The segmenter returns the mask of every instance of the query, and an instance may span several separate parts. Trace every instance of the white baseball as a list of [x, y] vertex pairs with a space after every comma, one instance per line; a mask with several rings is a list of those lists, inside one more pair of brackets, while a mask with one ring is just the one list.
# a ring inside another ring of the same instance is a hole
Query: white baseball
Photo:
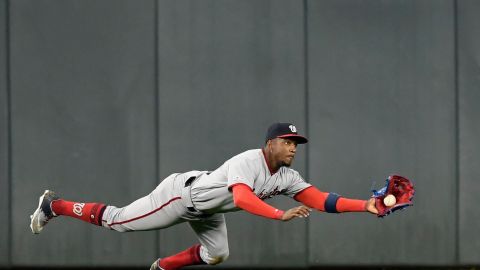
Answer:
[[386, 196], [383, 200], [384, 204], [388, 207], [392, 206], [396, 204], [396, 199], [394, 195], [390, 194]]

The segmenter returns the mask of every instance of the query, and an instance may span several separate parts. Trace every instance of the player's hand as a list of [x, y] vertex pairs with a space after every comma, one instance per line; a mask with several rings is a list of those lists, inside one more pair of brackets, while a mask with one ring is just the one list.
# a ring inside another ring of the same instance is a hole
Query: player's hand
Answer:
[[311, 209], [307, 207], [302, 205], [302, 206], [295, 207], [288, 210], [284, 213], [281, 219], [283, 221], [288, 221], [294, 218], [305, 218], [309, 216], [311, 211], [313, 211]]
[[377, 214], [379, 213], [376, 207], [375, 206], [375, 198], [370, 198], [367, 202], [366, 206], [366, 210], [371, 213], [373, 214]]

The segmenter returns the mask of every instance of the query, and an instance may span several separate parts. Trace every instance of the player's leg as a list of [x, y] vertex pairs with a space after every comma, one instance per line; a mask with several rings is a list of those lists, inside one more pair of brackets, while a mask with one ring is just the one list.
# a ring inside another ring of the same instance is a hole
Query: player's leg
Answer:
[[157, 189], [148, 195], [135, 201], [127, 206], [120, 208], [113, 206], [107, 206], [103, 214], [101, 225], [108, 228], [121, 232], [132, 231], [151, 230], [164, 228], [186, 221], [181, 218], [186, 210], [181, 201], [181, 197], [174, 194], [162, 194], [161, 190]]
[[183, 221], [179, 218], [185, 210], [180, 203], [180, 191], [174, 188], [178, 185], [174, 182], [175, 175], [171, 175], [164, 180], [152, 193], [124, 207], [120, 208], [113, 206], [109, 206], [99, 203], [88, 203], [74, 202], [61, 199], [53, 192], [48, 190], [40, 197], [38, 206], [31, 218], [31, 228], [33, 233], [40, 233], [43, 228], [53, 217], [60, 216], [67, 216], [82, 220], [93, 224], [106, 227], [117, 231], [148, 230], [162, 228], [173, 225]]
[[160, 269], [169, 270], [175, 270], [188, 265], [208, 264], [213, 265], [220, 263], [226, 260], [229, 254], [227, 232], [225, 219], [223, 214], [216, 214], [208, 218], [189, 222], [199, 239], [200, 245], [195, 245], [175, 255], [160, 259], [159, 259], [152, 265], [151, 270], [156, 270]]
[[229, 253], [227, 229], [224, 214], [216, 214], [208, 218], [197, 221], [193, 221], [189, 222], [192, 228], [196, 233], [201, 245], [200, 250], [200, 256], [202, 260], [208, 264], [213, 265], [218, 264], [228, 259]]
[[207, 264], [200, 258], [200, 251], [201, 245], [197, 244], [189, 248], [174, 255], [165, 258], [157, 259], [151, 266], [150, 270], [175, 270], [180, 269], [185, 266], [198, 265], [203, 264]]
[[33, 233], [37, 234], [41, 232], [44, 226], [54, 217], [61, 215], [71, 216], [96, 225], [100, 225], [99, 217], [105, 208], [105, 205], [100, 203], [79, 203], [61, 200], [53, 191], [46, 190], [39, 198], [39, 204], [36, 210], [31, 216], [31, 222], [30, 226]]

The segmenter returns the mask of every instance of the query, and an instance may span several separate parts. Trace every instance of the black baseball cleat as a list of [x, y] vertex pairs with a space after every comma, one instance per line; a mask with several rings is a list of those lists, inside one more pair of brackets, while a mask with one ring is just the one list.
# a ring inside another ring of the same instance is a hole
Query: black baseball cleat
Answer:
[[52, 210], [51, 205], [52, 201], [60, 199], [54, 192], [49, 190], [45, 190], [45, 192], [40, 196], [39, 201], [38, 207], [32, 215], [30, 216], [31, 220], [30, 228], [34, 234], [38, 234], [42, 231], [43, 227], [47, 224], [49, 220], [56, 216], [57, 216]]
[[150, 270], [165, 270], [159, 266], [160, 259], [157, 259], [151, 266]]

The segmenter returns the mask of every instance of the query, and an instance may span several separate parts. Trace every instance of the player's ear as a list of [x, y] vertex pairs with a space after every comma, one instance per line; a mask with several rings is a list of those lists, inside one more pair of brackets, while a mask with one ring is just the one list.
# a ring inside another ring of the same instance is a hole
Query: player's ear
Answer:
[[272, 151], [273, 145], [273, 140], [271, 139], [267, 141], [267, 143], [266, 147], [268, 151], [268, 152], [272, 153], [273, 149]]

